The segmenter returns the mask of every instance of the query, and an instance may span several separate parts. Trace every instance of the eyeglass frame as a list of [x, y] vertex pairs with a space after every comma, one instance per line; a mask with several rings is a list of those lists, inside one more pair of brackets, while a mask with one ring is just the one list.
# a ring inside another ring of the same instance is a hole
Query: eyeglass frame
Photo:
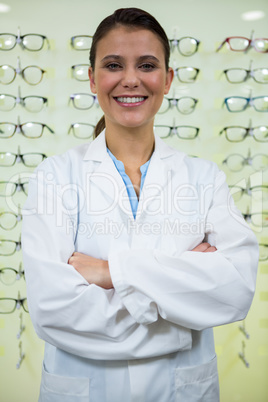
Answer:
[[240, 186], [234, 185], [228, 185], [229, 189], [236, 188], [240, 190], [241, 192], [241, 197], [239, 199], [243, 197], [244, 194], [247, 194], [248, 196], [252, 196], [253, 191], [251, 190], [256, 189], [261, 189], [259, 190], [266, 189], [268, 190], [268, 185], [259, 185], [251, 186], [249, 180], [248, 181], [246, 187], [246, 188]]
[[18, 241], [16, 241], [8, 239], [0, 239], [0, 243], [5, 242], [3, 243], [7, 242], [16, 244], [15, 245], [15, 248], [13, 252], [8, 254], [2, 254], [0, 251], [0, 256], [11, 256], [15, 254], [15, 253], [20, 251], [22, 247], [21, 248], [22, 244], [21, 239]]
[[75, 76], [74, 71], [76, 67], [87, 67], [87, 69], [89, 68], [89, 64], [75, 64], [77, 65], [72, 65], [71, 68], [72, 73], [72, 77], [78, 81], [83, 82], [89, 81], [89, 77], [88, 76], [86, 80], [79, 79]]
[[[262, 227], [262, 225], [257, 225], [253, 222], [251, 218], [253, 217], [251, 216], [257, 215], [261, 215], [266, 214], [268, 218], [268, 211], [260, 211], [262, 212], [246, 213], [242, 213], [243, 216], [246, 221], [248, 221], [249, 218], [251, 220], [248, 222], [254, 224], [252, 225], [258, 227]], [[267, 228], [268, 226], [268, 219], [267, 220]], [[265, 226], [266, 228], [266, 225]]]
[[[10, 82], [6, 83], [0, 82], [3, 85], [10, 85], [15, 80], [17, 75], [21, 75], [24, 81], [30, 85], [34, 86], [39, 84], [42, 80], [44, 75], [46, 72], [46, 70], [44, 70], [40, 67], [35, 65], [31, 65], [24, 67], [26, 68], [21, 69], [20, 59], [18, 56], [17, 63], [17, 68], [14, 68], [13, 66], [6, 64], [0, 65], [0, 68], [6, 66], [10, 68], [14, 71], [14, 77]], [[24, 75], [24, 71], [29, 68], [34, 68], [32, 67], [39, 69], [37, 70], [41, 71], [41, 79], [35, 84], [33, 84], [26, 80], [25, 76]]]
[[[201, 42], [202, 41], [200, 41], [193, 37], [187, 36], [176, 39], [168, 39], [170, 46], [170, 50], [172, 53], [174, 48], [175, 50], [175, 46], [177, 48], [180, 54], [186, 57], [189, 57], [195, 54], [198, 50], [199, 46]], [[194, 39], [196, 43], [196, 47], [194, 52], [188, 55], [182, 53], [179, 47], [179, 42], [184, 39]], [[173, 48], [172, 47], [173, 45]]]
[[[252, 59], [250, 62], [249, 69], [250, 70], [248, 70], [241, 68], [231, 68], [223, 70], [223, 72], [221, 73], [225, 74], [225, 76], [228, 82], [233, 84], [245, 82], [250, 78], [253, 78], [255, 82], [262, 84], [268, 84], [268, 80], [267, 82], [261, 82], [256, 79], [253, 73], [256, 71], [265, 69], [264, 67], [260, 68], [252, 69]], [[246, 74], [245, 78], [241, 81], [234, 82], [229, 80], [227, 73], [233, 70], [241, 70], [245, 72], [246, 72]]]
[[13, 193], [9, 195], [3, 194], [5, 195], [1, 195], [0, 193], [0, 197], [11, 197], [17, 192], [17, 188], [20, 187], [25, 195], [28, 196], [28, 194], [25, 190], [24, 186], [29, 183], [28, 181], [24, 182], [21, 182], [20, 178], [18, 181], [19, 182], [4, 181], [0, 181], [0, 185], [5, 183], [6, 185], [10, 184], [14, 184], [15, 185], [15, 189]]
[[70, 40], [71, 47], [75, 50], [77, 51], [81, 51], [90, 50], [90, 48], [82, 49], [75, 48], [74, 44], [74, 40], [77, 38], [83, 38], [87, 37], [85, 38], [91, 38], [92, 40], [93, 36], [87, 35], [75, 35], [77, 36], [72, 36]]
[[[224, 45], [226, 43], [228, 44], [229, 50], [233, 51], [242, 52], [247, 52], [252, 46], [257, 52], [262, 53], [267, 53], [268, 51], [268, 50], [263, 52], [256, 49], [254, 45], [252, 45], [252, 43], [262, 40], [268, 41], [268, 38], [257, 38], [253, 39], [254, 31], [251, 32], [251, 37], [249, 38], [238, 36], [227, 37], [216, 50], [217, 53]], [[245, 49], [239, 50], [231, 48], [230, 41], [232, 39], [245, 39], [248, 41], [248, 45]]]
[[[154, 125], [154, 127], [162, 127], [169, 128], [170, 130], [168, 135], [164, 137], [160, 137], [163, 138], [167, 138], [177, 134], [178, 138], [185, 140], [193, 140], [198, 136], [200, 129], [200, 128], [192, 126], [186, 125], [177, 125], [177, 126], [173, 124], [173, 126], [163, 125]], [[183, 137], [180, 136], [177, 129], [183, 127], [188, 128], [192, 128], [196, 130], [196, 132], [195, 136], [191, 138]], [[175, 134], [174, 132], [175, 130]]]
[[[266, 247], [268, 251], [268, 245], [268, 244], [260, 243], [259, 242], [259, 246], [264, 247]], [[268, 253], [264, 259], [260, 259], [259, 257], [259, 261], [264, 261], [268, 260]]]
[[[253, 138], [254, 138], [254, 140], [258, 142], [265, 143], [266, 141], [261, 141], [254, 136], [253, 131], [258, 128], [263, 127], [261, 126], [252, 127], [252, 121], [250, 118], [249, 127], [235, 126], [227, 126], [222, 129], [219, 134], [220, 135], [222, 135], [223, 132], [225, 132], [225, 136], [228, 141], [231, 142], [240, 142], [244, 141], [245, 138], [249, 136]], [[244, 136], [241, 140], [237, 141], [231, 140], [228, 138], [226, 130], [231, 128], [240, 128], [246, 130], [246, 132]], [[268, 143], [268, 135], [267, 137], [267, 141]], [[268, 130], [268, 126], [267, 126], [267, 130]], [[265, 127], [266, 127], [266, 126], [262, 126]]]
[[22, 154], [20, 151], [20, 147], [18, 147], [18, 152], [17, 154], [10, 152], [0, 152], [0, 158], [2, 154], [3, 155], [9, 154], [15, 156], [15, 158], [13, 163], [14, 164], [5, 166], [1, 165], [1, 158], [0, 161], [0, 167], [11, 167], [18, 163], [17, 159], [19, 158], [21, 160], [18, 162], [22, 162], [24, 166], [29, 167], [35, 167], [39, 165], [34, 165], [30, 166], [25, 163], [24, 156], [29, 155], [38, 155], [42, 156], [42, 160], [40, 163], [45, 159], [48, 157], [45, 154], [41, 153], [34, 152], [26, 153]]
[[[234, 156], [239, 156], [243, 158], [244, 162], [252, 160], [257, 156], [265, 156], [268, 160], [268, 155], [259, 153], [252, 156], [251, 157], [251, 153], [250, 149], [249, 149], [247, 157], [244, 157], [243, 155], [235, 153], [233, 154], [228, 155], [222, 162], [222, 164], [226, 164], [229, 169], [230, 170], [236, 172], [240, 171], [242, 170], [244, 166], [248, 165], [253, 167], [252, 164], [253, 163], [243, 163], [243, 165], [242, 169], [238, 170], [234, 170], [229, 168], [227, 161], [229, 157]], [[267, 164], [267, 168], [263, 169], [266, 170], [268, 167], [268, 165]], [[255, 170], [254, 167], [253, 169]]]
[[[82, 123], [78, 122], [76, 123], [72, 123], [69, 128], [68, 131], [68, 136], [72, 131], [73, 136], [79, 139], [88, 139], [94, 136], [94, 130], [96, 126], [93, 125], [89, 123]], [[75, 134], [75, 130], [74, 127], [76, 124], [80, 125], [89, 126], [93, 128], [93, 132], [91, 136], [87, 137], [80, 137]]]
[[[8, 286], [12, 285], [17, 281], [15, 280], [19, 280], [23, 277], [25, 280], [25, 272], [22, 268], [22, 264], [20, 262], [19, 269], [19, 270], [16, 269], [12, 267], [6, 267], [0, 268], [0, 281], [4, 284]], [[14, 281], [12, 283], [8, 284], [7, 284], [1, 279], [1, 275], [3, 271], [8, 270], [9, 270], [15, 272], [16, 276]]]
[[[252, 97], [248, 98], [239, 96], [232, 96], [224, 99], [222, 106], [223, 108], [224, 104], [225, 104], [228, 111], [232, 113], [239, 113], [245, 111], [248, 107], [252, 106], [257, 112], [268, 112], [268, 108], [267, 110], [258, 110], [253, 103], [255, 99], [265, 98], [267, 97], [268, 99], [268, 96], [264, 96]], [[243, 108], [244, 109], [240, 110], [233, 111], [229, 109], [228, 102], [229, 99], [243, 99], [247, 101], [247, 102]]]
[[[5, 230], [11, 230], [15, 228], [17, 226], [18, 222], [21, 222], [23, 218], [23, 216], [21, 212], [21, 208], [19, 203], [18, 208], [18, 212], [16, 215], [14, 212], [10, 211], [6, 211], [0, 212], [0, 227]], [[5, 215], [6, 214], [7, 214], [15, 216], [16, 220], [16, 222], [14, 226], [13, 226], [9, 229], [5, 228], [2, 224], [1, 226], [1, 216]]]
[[[190, 114], [194, 111], [199, 100], [195, 98], [187, 96], [185, 96], [178, 98], [174, 97], [172, 98], [164, 97], [163, 102], [165, 99], [167, 100], [169, 104], [168, 109], [163, 112], [159, 112], [158, 110], [158, 114], [163, 114], [167, 112], [167, 111], [173, 107], [177, 107], [175, 108], [182, 114]], [[188, 98], [193, 100], [194, 102], [194, 106], [192, 110], [190, 112], [186, 113], [181, 112], [178, 108], [178, 101], [186, 98]]]
[[[14, 109], [15, 108], [17, 104], [19, 104], [23, 107], [28, 111], [34, 113], [30, 110], [27, 109], [25, 105], [25, 99], [30, 98], [36, 98], [41, 99], [43, 100], [43, 104], [42, 107], [47, 106], [48, 104], [48, 98], [47, 98], [40, 96], [28, 96], [21, 98], [23, 97], [17, 97], [13, 95], [7, 94], [2, 94], [4, 93], [0, 94], [0, 98], [1, 96], [5, 96], [11, 98], [12, 98], [15, 100], [14, 105], [11, 109], [6, 110], [6, 111], [10, 111]], [[39, 111], [35, 113], [37, 113], [41, 112]]]
[[[174, 68], [174, 76], [177, 77], [180, 82], [185, 83], [194, 83], [196, 81], [200, 71], [200, 69], [194, 67], [186, 66], [181, 66], [183, 67]], [[184, 69], [187, 68], [192, 68], [196, 73], [196, 74], [193, 80], [191, 81], [184, 81], [180, 79], [178, 72], [180, 70]]]
[[[47, 125], [43, 123], [35, 122], [26, 122], [21, 124], [20, 121], [20, 117], [18, 117], [17, 124], [8, 122], [0, 122], [0, 133], [1, 133], [1, 125], [3, 124], [7, 124], [11, 125], [15, 127], [13, 134], [7, 137], [1, 137], [1, 134], [0, 136], [0, 138], [5, 139], [12, 138], [15, 134], [16, 133], [21, 133], [24, 137], [32, 139], [36, 139], [40, 138], [43, 134], [44, 129], [46, 128], [49, 130], [51, 134], [55, 134], [55, 132]], [[30, 123], [31, 124], [35, 124], [40, 125], [42, 126], [42, 130], [40, 135], [37, 137], [31, 137], [26, 135], [23, 130], [23, 126], [24, 126]]]
[[[27, 302], [27, 297], [23, 298], [20, 297], [20, 293], [18, 291], [18, 297], [17, 299], [11, 298], [0, 298], [0, 306], [1, 304], [1, 300], [11, 300], [15, 301], [15, 306], [13, 310], [9, 312], [4, 313], [0, 311], [0, 314], [11, 314], [21, 307], [22, 307], [25, 312], [28, 313], [30, 312], [25, 308], [25, 307], [24, 303]], [[18, 306], [19, 304], [19, 308]]]
[[[2, 49], [0, 46], [0, 50], [5, 51], [10, 51], [14, 49], [17, 44], [18, 44], [22, 47], [23, 51], [25, 49], [29, 51], [40, 51], [43, 49], [45, 41], [47, 44], [49, 50], [50, 48], [50, 46], [48, 38], [45, 36], [44, 35], [31, 33], [23, 35], [20, 35], [20, 29], [18, 26], [18, 35], [13, 34], [9, 33], [0, 33], [0, 37], [6, 35], [8, 35], [16, 38], [15, 43], [13, 47], [9, 49]], [[38, 49], [35, 50], [27, 48], [23, 43], [23, 39], [28, 36], [37, 36], [43, 39], [42, 46]]]
[[[18, 206], [18, 210], [19, 210], [18, 214], [13, 213], [15, 212], [8, 211], [0, 212], [0, 227], [4, 230], [12, 230], [17, 226], [18, 222], [21, 222], [23, 218], [23, 216], [20, 212], [20, 206]], [[6, 214], [14, 216], [16, 218], [16, 222], [15, 225], [10, 228], [8, 228], [4, 227], [1, 223], [1, 217], [4, 215], [8, 215]]]
[[[71, 101], [72, 103], [74, 108], [76, 108], [78, 110], [87, 110], [91, 109], [94, 105], [99, 106], [98, 99], [96, 95], [94, 95], [86, 93], [75, 93], [71, 95], [70, 95], [68, 103], [69, 105]], [[88, 108], [77, 108], [75, 105], [75, 97], [78, 95], [85, 95], [90, 97], [93, 98], [93, 102], [91, 106]]]

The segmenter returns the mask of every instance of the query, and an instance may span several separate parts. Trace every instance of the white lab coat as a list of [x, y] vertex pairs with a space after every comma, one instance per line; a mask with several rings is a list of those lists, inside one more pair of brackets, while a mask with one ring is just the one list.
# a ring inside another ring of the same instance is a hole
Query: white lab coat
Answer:
[[[230, 199], [224, 173], [212, 162], [190, 157], [170, 147], [156, 136], [154, 150], [140, 197], [136, 219], [134, 220], [124, 183], [106, 150], [104, 131], [92, 143], [80, 145], [62, 155], [49, 158], [38, 167], [30, 181], [28, 198], [24, 208], [22, 238], [29, 310], [36, 332], [46, 343], [39, 402], [215, 402], [219, 400], [218, 377], [212, 327], [244, 319], [251, 304], [254, 292], [258, 260], [258, 245], [254, 235]], [[106, 290], [86, 281], [67, 261], [75, 250], [99, 258], [108, 260], [114, 289]], [[205, 239], [217, 248], [217, 252], [205, 253], [190, 251]]]

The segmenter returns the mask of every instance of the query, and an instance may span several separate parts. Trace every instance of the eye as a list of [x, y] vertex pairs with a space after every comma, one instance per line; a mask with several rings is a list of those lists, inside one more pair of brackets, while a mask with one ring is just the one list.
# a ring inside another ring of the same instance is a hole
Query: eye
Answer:
[[146, 71], [149, 71], [155, 69], [155, 66], [153, 64], [147, 63], [145, 63], [141, 65], [140, 68]]
[[111, 63], [107, 65], [106, 64], [106, 68], [109, 70], [115, 70], [120, 69], [121, 66], [117, 63]]

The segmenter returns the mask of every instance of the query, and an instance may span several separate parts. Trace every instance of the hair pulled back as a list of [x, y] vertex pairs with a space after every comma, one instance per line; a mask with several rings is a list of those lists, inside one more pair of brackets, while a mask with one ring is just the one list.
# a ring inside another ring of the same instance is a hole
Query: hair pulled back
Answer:
[[[169, 41], [164, 30], [157, 20], [150, 14], [142, 9], [134, 8], [122, 8], [115, 11], [115, 12], [107, 17], [99, 24], [93, 37], [90, 52], [89, 59], [93, 72], [95, 68], [95, 61], [98, 42], [112, 30], [120, 26], [123, 26], [143, 29], [147, 29], [157, 35], [163, 46], [165, 57], [165, 65], [167, 72], [169, 66], [170, 50]], [[97, 124], [94, 131], [94, 138], [96, 138], [105, 127], [105, 119], [104, 115]]]

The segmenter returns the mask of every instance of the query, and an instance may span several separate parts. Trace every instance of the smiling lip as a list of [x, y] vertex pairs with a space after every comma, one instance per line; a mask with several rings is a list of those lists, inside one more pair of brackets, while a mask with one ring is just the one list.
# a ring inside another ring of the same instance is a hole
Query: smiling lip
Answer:
[[147, 97], [145, 96], [130, 96], [124, 95], [122, 96], [114, 97], [114, 100], [121, 106], [125, 107], [129, 107], [138, 106], [142, 104], [146, 101]]

